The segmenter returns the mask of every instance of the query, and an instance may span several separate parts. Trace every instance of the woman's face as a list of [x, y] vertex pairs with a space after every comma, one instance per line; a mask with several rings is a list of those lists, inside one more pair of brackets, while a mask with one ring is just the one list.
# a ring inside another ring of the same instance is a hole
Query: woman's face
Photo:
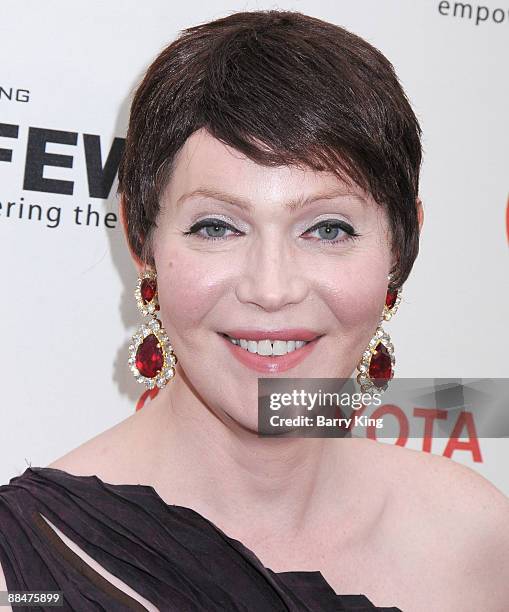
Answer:
[[[212, 137], [206, 130], [198, 130], [187, 140], [177, 159], [173, 173], [161, 199], [161, 210], [154, 236], [154, 253], [162, 320], [178, 358], [187, 378], [210, 409], [226, 412], [245, 427], [257, 429], [257, 377], [350, 378], [376, 328], [383, 309], [392, 261], [386, 212], [359, 188], [350, 188], [331, 174], [285, 166], [273, 168], [259, 165]], [[233, 344], [225, 335], [250, 343]], [[254, 339], [279, 339], [274, 345]], [[284, 355], [259, 355], [271, 350]]]

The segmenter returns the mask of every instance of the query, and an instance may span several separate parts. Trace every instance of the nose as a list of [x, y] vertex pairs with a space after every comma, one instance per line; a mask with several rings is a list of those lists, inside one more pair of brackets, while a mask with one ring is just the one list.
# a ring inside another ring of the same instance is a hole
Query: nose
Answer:
[[296, 304], [304, 300], [309, 289], [308, 283], [297, 262], [297, 258], [292, 252], [291, 246], [280, 240], [275, 240], [268, 237], [264, 240], [260, 240], [248, 251], [239, 276], [239, 281], [236, 288], [236, 295], [240, 302], [253, 304], [269, 312], [277, 311], [291, 304]]

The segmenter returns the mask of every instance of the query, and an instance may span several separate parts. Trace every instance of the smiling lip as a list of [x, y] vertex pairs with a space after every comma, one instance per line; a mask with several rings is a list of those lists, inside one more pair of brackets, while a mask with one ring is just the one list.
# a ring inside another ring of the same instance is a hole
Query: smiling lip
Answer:
[[258, 341], [266, 339], [271, 340], [300, 340], [310, 342], [320, 336], [317, 333], [305, 328], [291, 328], [268, 331], [253, 329], [247, 329], [237, 328], [239, 329], [225, 330], [223, 333], [233, 338]]
[[284, 355], [278, 356], [265, 356], [250, 352], [231, 342], [224, 334], [219, 334], [227, 345], [233, 356], [240, 362], [251, 369], [264, 374], [275, 374], [286, 371], [296, 366], [300, 363], [312, 352], [321, 336], [311, 331], [302, 329], [282, 330], [275, 332], [270, 332], [255, 330], [240, 330], [238, 329], [225, 332], [228, 336], [250, 340], [303, 340], [308, 343], [302, 347]]

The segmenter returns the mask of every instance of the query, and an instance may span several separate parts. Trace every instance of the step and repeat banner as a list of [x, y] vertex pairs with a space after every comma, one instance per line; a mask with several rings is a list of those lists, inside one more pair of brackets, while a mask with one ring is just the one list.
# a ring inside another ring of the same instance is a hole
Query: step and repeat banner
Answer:
[[[280, 8], [295, 10], [341, 25], [369, 41], [391, 60], [423, 129], [424, 159], [420, 190], [425, 216], [418, 259], [405, 286], [397, 315], [384, 326], [392, 337], [396, 358], [395, 376], [422, 379], [448, 378], [457, 383], [509, 378], [508, 342], [509, 284], [509, 114], [509, 2], [497, 0], [470, 3], [424, 0], [409, 2], [404, 0], [240, 2], [231, 0], [173, 3], [166, 0], [134, 1], [3, 0], [0, 7], [2, 63], [0, 73], [0, 255], [2, 263], [0, 375], [1, 379], [0, 482], [4, 483], [30, 465], [43, 466], [133, 413], [145, 388], [135, 382], [127, 366], [129, 338], [140, 321], [133, 294], [137, 277], [121, 231], [116, 193], [118, 163], [122, 151], [132, 94], [152, 60], [182, 29], [241, 10]], [[454, 423], [435, 438], [411, 437], [406, 426], [384, 441], [442, 455], [474, 468], [509, 495], [509, 444], [504, 427], [478, 431], [474, 421]], [[429, 434], [435, 417], [413, 413]]]

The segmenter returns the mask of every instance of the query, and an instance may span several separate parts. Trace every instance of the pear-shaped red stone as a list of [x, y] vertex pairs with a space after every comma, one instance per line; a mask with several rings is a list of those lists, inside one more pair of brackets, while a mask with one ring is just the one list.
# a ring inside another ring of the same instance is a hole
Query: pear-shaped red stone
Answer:
[[391, 379], [392, 369], [392, 365], [390, 355], [385, 345], [381, 342], [379, 342], [376, 347], [375, 351], [371, 357], [368, 374], [376, 387], [383, 387], [386, 382]]
[[154, 334], [149, 334], [143, 341], [138, 348], [135, 358], [135, 363], [136, 367], [142, 376], [149, 378], [153, 378], [163, 369], [164, 357], [163, 352], [159, 345], [159, 342], [157, 338]]
[[145, 278], [141, 284], [140, 290], [143, 301], [146, 304], [150, 302], [154, 298], [156, 291], [157, 287], [155, 279]]
[[398, 291], [396, 290], [388, 290], [387, 292], [386, 299], [385, 303], [387, 308], [390, 310], [394, 305], [396, 300]]

